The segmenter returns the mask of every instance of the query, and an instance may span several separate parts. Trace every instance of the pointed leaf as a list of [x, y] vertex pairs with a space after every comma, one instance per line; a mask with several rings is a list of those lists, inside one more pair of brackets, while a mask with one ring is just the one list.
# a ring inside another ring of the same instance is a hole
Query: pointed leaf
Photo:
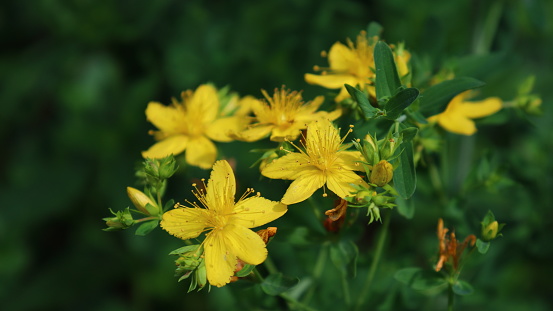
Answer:
[[154, 220], [150, 221], [144, 223], [139, 226], [135, 232], [135, 235], [144, 236], [149, 233], [158, 226], [159, 222], [158, 218]]
[[419, 94], [418, 89], [414, 88], [408, 88], [400, 91], [389, 100], [386, 105], [386, 114], [385, 118], [392, 120], [396, 119], [402, 114], [404, 110], [416, 100]]
[[256, 266], [254, 265], [246, 264], [242, 269], [234, 274], [238, 277], [244, 277], [250, 274]]
[[477, 247], [479, 253], [484, 254], [486, 254], [488, 251], [490, 246], [490, 242], [485, 242], [480, 239], [477, 239], [476, 243], [476, 247]]
[[345, 84], [346, 89], [352, 98], [357, 102], [363, 113], [366, 119], [371, 119], [378, 115], [379, 110], [371, 105], [369, 101], [368, 96], [358, 89], [350, 85]]
[[380, 102], [380, 100], [394, 96], [401, 86], [400, 79], [396, 67], [392, 51], [386, 43], [381, 41], [376, 44], [374, 51], [374, 55], [376, 76], [375, 86], [377, 98]]
[[397, 206], [398, 213], [408, 219], [412, 219], [414, 217], [415, 209], [414, 200], [406, 200], [401, 197], [397, 197], [395, 201], [394, 202]]
[[264, 292], [269, 295], [274, 295], [272, 296], [278, 295], [290, 289], [295, 286], [299, 283], [299, 279], [295, 277], [286, 276], [281, 273], [276, 274], [272, 274], [265, 278], [263, 282], [261, 283], [261, 287]]
[[476, 79], [468, 77], [458, 77], [451, 80], [444, 81], [429, 88], [422, 93], [420, 99], [420, 111], [429, 115], [431, 115], [443, 111], [448, 103], [457, 95], [467, 90], [477, 88], [483, 86], [485, 83]]
[[336, 267], [344, 276], [351, 277], [355, 277], [356, 273], [356, 264], [358, 253], [358, 249], [355, 243], [350, 240], [346, 241], [342, 241], [337, 244], [333, 244], [330, 249], [330, 256], [333, 263]]
[[393, 179], [394, 187], [398, 193], [402, 198], [406, 199], [410, 198], [413, 194], [415, 190], [416, 186], [416, 173], [414, 165], [413, 145], [412, 142], [405, 142], [407, 143], [402, 143], [401, 147], [398, 149], [402, 151], [399, 157], [399, 166], [394, 172]]

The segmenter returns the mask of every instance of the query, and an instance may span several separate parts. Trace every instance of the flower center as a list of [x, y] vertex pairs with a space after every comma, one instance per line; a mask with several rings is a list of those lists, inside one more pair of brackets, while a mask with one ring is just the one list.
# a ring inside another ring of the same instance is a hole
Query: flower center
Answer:
[[283, 87], [279, 90], [275, 89], [273, 96], [271, 98], [266, 91], [262, 89], [262, 92], [266, 100], [267, 107], [264, 111], [266, 115], [257, 116], [261, 123], [268, 123], [277, 125], [277, 126], [286, 128], [293, 124], [296, 116], [301, 107], [304, 103], [302, 99], [301, 92], [287, 90]]

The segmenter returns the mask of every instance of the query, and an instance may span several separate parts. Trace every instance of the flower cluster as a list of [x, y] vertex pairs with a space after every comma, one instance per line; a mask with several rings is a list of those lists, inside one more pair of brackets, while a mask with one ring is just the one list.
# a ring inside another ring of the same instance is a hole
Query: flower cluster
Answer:
[[[336, 42], [324, 56], [328, 57], [329, 68], [314, 66], [318, 74], [305, 74], [305, 82], [334, 90], [325, 104], [325, 95], [304, 101], [302, 92], [280, 87], [271, 94], [262, 89], [263, 98], [241, 97], [224, 89], [218, 90], [211, 84], [200, 85], [197, 89], [183, 92], [180, 100], [173, 99], [170, 106], [151, 101], [146, 108], [146, 117], [157, 129], [149, 132], [157, 142], [141, 154], [145, 159], [144, 168], [137, 174], [145, 185], [144, 192], [129, 186], [128, 195], [137, 210], [126, 209], [105, 220], [109, 230], [125, 229], [140, 223], [137, 234], [145, 234], [158, 226], [170, 234], [185, 241], [186, 245], [172, 252], [176, 256], [177, 276], [191, 280], [191, 289], [209, 284], [218, 287], [255, 274], [251, 270], [268, 258], [267, 242], [276, 234], [276, 226], [256, 232], [250, 230], [270, 223], [284, 216], [292, 204], [328, 204], [322, 222], [326, 230], [335, 234], [356, 224], [352, 215], [365, 208], [370, 223], [383, 220], [382, 210], [398, 207], [399, 213], [409, 218], [413, 216], [407, 205], [416, 188], [416, 169], [422, 157], [433, 153], [446, 135], [435, 124], [454, 134], [471, 135], [476, 133], [475, 119], [494, 114], [504, 107], [502, 100], [496, 97], [473, 101], [466, 100], [481, 83], [475, 79], [451, 77], [439, 83], [436, 76], [431, 85], [411, 86], [411, 54], [400, 44], [390, 46], [379, 40], [379, 36], [362, 31], [354, 41], [348, 39], [346, 44]], [[271, 148], [264, 149], [257, 168], [262, 183], [271, 179], [291, 181], [278, 201], [266, 199], [252, 188], [247, 188], [244, 194], [236, 201], [237, 182], [232, 166], [243, 161], [234, 154], [221, 155], [217, 150], [218, 143], [228, 143], [236, 140], [247, 143], [263, 141]], [[483, 236], [479, 243], [473, 234], [461, 243], [444, 227], [441, 218], [438, 223], [439, 258], [434, 270], [439, 271], [446, 266], [458, 270], [461, 255], [467, 246], [489, 247], [489, 241], [497, 237], [501, 227], [491, 214], [482, 224]], [[212, 170], [209, 180], [192, 184], [194, 200], [176, 204], [171, 200], [163, 202], [168, 179], [178, 171], [178, 158], [183, 152], [186, 165]], [[343, 134], [340, 126], [354, 123]], [[132, 213], [144, 215], [139, 219], [134, 219]]]

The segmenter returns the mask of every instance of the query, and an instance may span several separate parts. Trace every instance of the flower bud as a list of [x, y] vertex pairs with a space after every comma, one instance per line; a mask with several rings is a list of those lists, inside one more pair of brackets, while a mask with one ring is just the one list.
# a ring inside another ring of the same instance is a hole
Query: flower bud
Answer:
[[382, 187], [387, 184], [392, 180], [393, 176], [393, 167], [390, 163], [385, 160], [382, 160], [376, 164], [373, 168], [369, 179], [370, 183], [375, 184], [380, 187]]
[[157, 207], [156, 203], [154, 203], [152, 199], [141, 191], [131, 187], [127, 187], [127, 193], [131, 201], [136, 208], [143, 213], [147, 215], [156, 215], [159, 213], [159, 209]]
[[486, 241], [492, 240], [496, 238], [498, 233], [499, 225], [497, 221], [493, 221], [485, 227], [482, 228], [482, 238], [485, 242]]
[[110, 212], [116, 217], [103, 218], [108, 228], [102, 229], [105, 231], [113, 231], [126, 229], [130, 227], [134, 224], [134, 220], [130, 212], [129, 208], [127, 208], [123, 211], [119, 211], [115, 214], [110, 208]]

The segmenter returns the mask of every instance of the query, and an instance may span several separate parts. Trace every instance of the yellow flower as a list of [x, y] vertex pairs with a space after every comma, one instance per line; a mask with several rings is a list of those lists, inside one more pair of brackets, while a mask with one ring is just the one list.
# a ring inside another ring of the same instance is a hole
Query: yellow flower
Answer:
[[237, 139], [250, 142], [261, 139], [271, 134], [270, 140], [274, 141], [295, 140], [311, 121], [321, 118], [325, 118], [334, 120], [341, 115], [341, 110], [338, 109], [332, 112], [320, 111], [316, 112], [323, 102], [324, 96], [318, 96], [312, 101], [305, 103], [302, 98], [301, 92], [287, 90], [283, 87], [275, 90], [272, 98], [264, 89], [262, 92], [267, 101], [258, 101], [255, 103], [251, 102], [251, 108], [256, 116], [257, 122], [251, 125], [244, 131], [233, 135]]
[[465, 101], [465, 98], [469, 96], [470, 91], [466, 91], [453, 98], [447, 106], [445, 111], [441, 113], [428, 118], [428, 122], [438, 122], [439, 125], [448, 131], [459, 134], [466, 135], [473, 135], [477, 130], [475, 124], [471, 119], [484, 117], [495, 113], [502, 108], [502, 101], [497, 97], [490, 97], [481, 101], [472, 101], [474, 102]]
[[323, 119], [310, 123], [307, 129], [307, 136], [305, 140], [305, 151], [300, 150], [300, 153], [290, 153], [268, 164], [261, 172], [264, 176], [275, 179], [281, 179], [294, 180], [280, 202], [286, 204], [294, 204], [305, 200], [317, 190], [325, 185], [332, 191], [342, 198], [352, 195], [357, 189], [352, 185], [363, 185], [368, 188], [366, 182], [353, 171], [362, 169], [358, 162], [362, 160], [360, 152], [356, 151], [345, 151], [342, 145], [343, 140], [339, 136], [339, 132], [329, 120]]
[[208, 170], [216, 160], [217, 152], [216, 145], [211, 141], [226, 142], [233, 141], [228, 132], [241, 130], [248, 121], [244, 115], [229, 116], [221, 115], [220, 111], [220, 102], [215, 88], [210, 85], [200, 85], [195, 92], [189, 90], [182, 93], [182, 103], [174, 99], [170, 107], [157, 102], [150, 102], [147, 107], [146, 112], [147, 119], [160, 130], [150, 132], [158, 142], [142, 153], [143, 158], [162, 158], [171, 154], [177, 155], [186, 150], [186, 163]]
[[222, 160], [215, 163], [205, 191], [196, 189], [193, 193], [205, 208], [201, 208], [196, 202], [192, 203], [188, 202], [193, 207], [179, 207], [164, 213], [161, 222], [161, 227], [171, 234], [184, 240], [198, 237], [202, 232], [209, 231], [203, 241], [205, 266], [207, 271], [207, 278], [210, 284], [220, 287], [230, 282], [231, 277], [234, 273], [238, 259], [248, 264], [257, 265], [263, 262], [267, 256], [266, 245], [259, 235], [249, 229], [263, 225], [280, 217], [287, 211], [287, 205], [269, 200], [259, 196], [246, 197], [255, 191], [250, 189], [235, 203], [236, 182], [233, 171], [227, 161]]
[[[344, 85], [347, 84], [354, 86], [358, 86], [363, 90], [367, 90], [374, 98], [375, 94], [374, 81], [375, 77], [374, 48], [378, 41], [378, 37], [367, 38], [367, 32], [363, 31], [358, 35], [355, 43], [348, 38], [347, 45], [337, 42], [332, 46], [328, 54], [323, 53], [323, 56], [328, 56], [329, 68], [314, 67], [314, 71], [321, 71], [321, 75], [309, 74], [305, 74], [305, 79], [308, 83], [322, 86], [331, 89], [341, 89], [338, 95], [335, 99], [336, 103], [350, 97]], [[392, 46], [397, 69], [400, 77], [407, 75], [409, 71], [408, 64], [410, 58], [410, 54], [401, 44], [396, 47]]]

